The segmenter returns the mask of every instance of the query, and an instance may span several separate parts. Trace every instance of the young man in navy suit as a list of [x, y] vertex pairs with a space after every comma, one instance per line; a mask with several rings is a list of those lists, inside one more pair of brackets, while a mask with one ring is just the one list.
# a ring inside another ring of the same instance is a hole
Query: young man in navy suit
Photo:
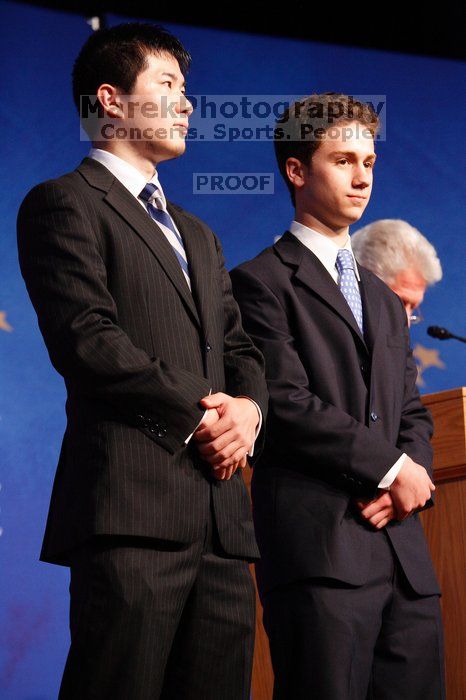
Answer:
[[276, 126], [275, 145], [277, 160], [295, 207], [294, 221], [278, 242], [232, 272], [234, 293], [240, 305], [244, 327], [264, 355], [270, 400], [265, 448], [253, 474], [253, 511], [261, 558], [256, 568], [275, 675], [274, 700], [365, 700], [437, 700], [443, 697], [442, 638], [438, 587], [417, 511], [431, 504], [432, 480], [431, 419], [415, 388], [416, 370], [410, 349], [406, 314], [399, 298], [374, 275], [357, 264], [351, 249], [349, 226], [361, 217], [371, 196], [378, 119], [372, 108], [347, 96], [328, 93], [311, 96], [292, 106]]
[[191, 106], [185, 95], [185, 75], [191, 58], [176, 37], [153, 25], [130, 23], [94, 33], [83, 48], [74, 66], [73, 87], [77, 106], [90, 95], [99, 109], [94, 123], [85, 125], [92, 132], [93, 148], [77, 170], [33, 188], [21, 206], [18, 222], [20, 264], [53, 365], [64, 377], [67, 389], [67, 426], [54, 485], [41, 559], [71, 567], [71, 645], [60, 691], [61, 699], [157, 700], [248, 700], [251, 679], [255, 596], [247, 562], [257, 556], [249, 499], [240, 473], [253, 449], [267, 402], [262, 357], [243, 330], [218, 239], [202, 221], [167, 200], [158, 178], [158, 164], [183, 154]]

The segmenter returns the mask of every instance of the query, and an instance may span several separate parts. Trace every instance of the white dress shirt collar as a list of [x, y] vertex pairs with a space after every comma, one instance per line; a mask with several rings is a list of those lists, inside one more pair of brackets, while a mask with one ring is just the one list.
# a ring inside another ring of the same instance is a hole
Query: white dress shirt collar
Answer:
[[[145, 177], [140, 171], [128, 162], [121, 158], [105, 150], [96, 148], [92, 148], [89, 153], [88, 157], [99, 162], [107, 168], [131, 193], [134, 197], [139, 198], [140, 193], [147, 184]], [[157, 185], [164, 208], [166, 208], [166, 200], [162, 188], [158, 179], [158, 175], [156, 169], [154, 169], [154, 174], [149, 182]], [[141, 200], [137, 200], [142, 203], [145, 208], [145, 205]]]
[[291, 224], [289, 230], [292, 234], [316, 256], [332, 277], [337, 284], [338, 282], [338, 272], [336, 266], [336, 262], [338, 251], [341, 247], [352, 252], [355, 266], [355, 273], [359, 282], [360, 278], [357, 263], [354, 257], [351, 246], [350, 236], [348, 235], [346, 242], [343, 246], [339, 246], [330, 238], [294, 220]]

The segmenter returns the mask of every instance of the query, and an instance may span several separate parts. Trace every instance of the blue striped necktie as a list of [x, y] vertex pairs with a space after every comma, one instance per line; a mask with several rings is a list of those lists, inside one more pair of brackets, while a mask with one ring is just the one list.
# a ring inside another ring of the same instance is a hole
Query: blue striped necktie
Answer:
[[181, 237], [171, 217], [164, 207], [159, 187], [155, 184], [149, 181], [141, 192], [139, 196], [145, 203], [147, 209], [152, 219], [160, 225], [167, 239], [171, 245], [183, 272], [189, 288], [191, 289], [189, 270], [185, 248]]
[[339, 249], [337, 255], [336, 266], [339, 273], [339, 287], [351, 310], [355, 318], [361, 333], [363, 333], [363, 320], [362, 305], [359, 287], [355, 272], [354, 260], [352, 252], [346, 249]]

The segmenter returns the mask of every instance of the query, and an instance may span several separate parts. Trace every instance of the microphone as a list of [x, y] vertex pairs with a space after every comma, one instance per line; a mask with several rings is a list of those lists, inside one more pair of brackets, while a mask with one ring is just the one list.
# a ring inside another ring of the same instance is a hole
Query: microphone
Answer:
[[434, 326], [429, 326], [427, 329], [427, 334], [432, 337], [441, 340], [445, 340], [453, 338], [465, 343], [466, 343], [466, 338], [461, 337], [454, 334], [442, 327]]

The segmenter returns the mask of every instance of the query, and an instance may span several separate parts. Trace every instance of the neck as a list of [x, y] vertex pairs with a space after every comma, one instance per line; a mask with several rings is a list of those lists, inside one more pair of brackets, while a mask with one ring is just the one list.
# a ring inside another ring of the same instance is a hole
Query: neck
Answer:
[[321, 221], [308, 212], [299, 211], [297, 207], [295, 214], [295, 220], [309, 228], [310, 228], [327, 237], [333, 241], [338, 247], [343, 247], [347, 240], [349, 233], [349, 226], [335, 228]]
[[120, 141], [115, 143], [107, 142], [97, 142], [93, 143], [94, 147], [108, 152], [124, 160], [141, 172], [142, 175], [148, 180], [150, 180], [154, 174], [155, 168], [155, 164], [149, 159], [133, 148], [131, 141]]

